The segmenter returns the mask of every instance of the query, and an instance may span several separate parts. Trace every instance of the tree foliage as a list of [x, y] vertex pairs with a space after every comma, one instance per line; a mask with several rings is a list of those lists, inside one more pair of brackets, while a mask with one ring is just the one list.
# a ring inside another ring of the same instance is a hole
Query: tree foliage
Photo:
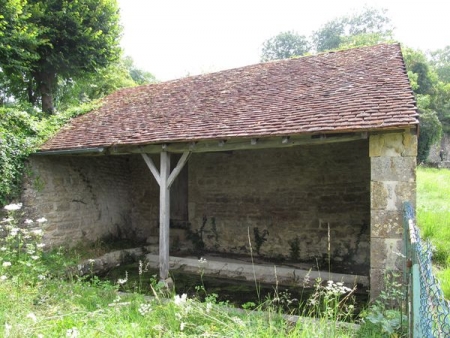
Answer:
[[[428, 155], [431, 146], [439, 140], [443, 131], [450, 134], [450, 45], [442, 49], [426, 54], [421, 51], [403, 47], [403, 54], [407, 71], [416, 100], [420, 116], [419, 159], [423, 162]], [[383, 42], [394, 42], [393, 34], [394, 28], [390, 19], [387, 14], [387, 10], [365, 7], [359, 12], [336, 18], [327, 22], [311, 35], [312, 46], [316, 52], [373, 45]], [[264, 43], [262, 57], [263, 61], [273, 59], [290, 57], [303, 54], [310, 51], [311, 45], [305, 43], [309, 39], [295, 33], [281, 33], [275, 37], [268, 40]], [[307, 48], [292, 52], [297, 45]]]
[[11, 93], [21, 98], [26, 97], [29, 102], [33, 104], [41, 103], [43, 111], [50, 113], [54, 112], [53, 97], [59, 81], [85, 76], [105, 67], [118, 59], [120, 55], [119, 40], [120, 32], [118, 8], [116, 0], [82, 0], [72, 1], [50, 0], [43, 1], [37, 0], [0, 0], [0, 7], [8, 9], [7, 15], [3, 15], [0, 25], [0, 35], [7, 45], [0, 49], [0, 66], [10, 83]]
[[426, 162], [432, 145], [439, 141], [442, 135], [442, 125], [437, 115], [434, 111], [419, 111], [420, 131], [418, 141], [418, 163]]
[[288, 31], [286, 32], [282, 32], [275, 36], [265, 41], [263, 44], [261, 56], [261, 61], [265, 62], [265, 61], [290, 58], [296, 56], [301, 56], [309, 52], [311, 48], [310, 44], [307, 38], [292, 31]]
[[295, 56], [300, 56], [309, 53], [314, 49], [317, 53], [329, 50], [373, 45], [382, 42], [388, 42], [393, 40], [393, 27], [390, 19], [387, 14], [387, 10], [368, 7], [364, 7], [360, 12], [336, 18], [326, 23], [308, 38], [292, 31], [282, 32], [264, 42], [262, 47], [261, 60], [264, 61], [289, 58]]
[[95, 73], [88, 74], [80, 78], [64, 80], [60, 80], [58, 84], [58, 89], [55, 95], [55, 99], [60, 108], [65, 109], [80, 103], [84, 103], [101, 98], [121, 88], [156, 82], [154, 76], [149, 72], [144, 71], [136, 67], [131, 57], [125, 57], [111, 64]]
[[430, 61], [432, 65], [435, 69], [440, 80], [447, 83], [450, 83], [450, 45], [442, 49], [439, 49], [430, 53]]
[[365, 7], [362, 11], [349, 15], [337, 18], [330, 21], [325, 24], [318, 30], [313, 33], [312, 40], [316, 51], [321, 52], [334, 49], [371, 45], [384, 41], [388, 41], [392, 40], [393, 27], [385, 9], [378, 9], [369, 7]]

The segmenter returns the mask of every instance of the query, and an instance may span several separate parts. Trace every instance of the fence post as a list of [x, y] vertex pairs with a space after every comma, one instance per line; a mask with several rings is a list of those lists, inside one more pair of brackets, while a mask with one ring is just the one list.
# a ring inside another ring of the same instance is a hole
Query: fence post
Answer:
[[405, 254], [407, 263], [411, 270], [406, 272], [410, 274], [410, 283], [411, 283], [409, 299], [407, 300], [408, 306], [411, 306], [408, 312], [409, 320], [409, 333], [413, 338], [422, 337], [420, 322], [420, 295], [421, 289], [420, 282], [421, 284], [419, 264], [417, 253], [417, 241], [414, 220], [415, 220], [414, 211], [410, 202], [404, 202], [404, 215], [403, 220], [404, 230]]

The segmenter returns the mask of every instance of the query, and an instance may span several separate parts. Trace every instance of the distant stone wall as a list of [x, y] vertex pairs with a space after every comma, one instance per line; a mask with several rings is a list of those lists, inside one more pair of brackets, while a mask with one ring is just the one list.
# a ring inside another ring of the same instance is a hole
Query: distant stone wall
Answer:
[[[432, 146], [428, 157], [426, 161], [437, 167], [446, 168], [450, 168], [450, 135], [444, 133], [439, 143]], [[443, 151], [442, 158], [441, 157], [441, 150]]]
[[328, 253], [328, 226], [330, 227], [331, 259], [349, 265], [363, 265], [369, 272], [370, 204], [370, 160], [368, 154], [368, 140], [361, 141], [277, 149], [239, 151], [215, 153], [193, 154], [189, 161], [189, 217], [194, 231], [200, 229], [204, 215], [207, 220], [203, 237], [208, 249], [226, 252], [249, 254], [249, 233], [254, 253], [257, 244], [254, 233], [256, 227], [261, 234], [267, 230], [266, 240], [260, 247], [261, 255], [274, 258], [281, 257], [290, 258], [290, 242], [299, 238], [300, 260], [322, 259]]
[[371, 297], [375, 298], [383, 287], [383, 277], [387, 271], [403, 269], [405, 263], [401, 253], [403, 252], [403, 243], [402, 239], [403, 233], [403, 202], [410, 201], [415, 207], [416, 197], [416, 176], [417, 136], [412, 132], [408, 131], [404, 133], [389, 133], [370, 136], [371, 186], [371, 230], [370, 234], [371, 248]]
[[44, 217], [48, 220], [44, 225], [44, 239], [50, 246], [69, 245], [74, 245], [80, 242], [87, 242], [110, 236], [119, 237], [132, 236], [135, 230], [131, 227], [131, 216], [132, 204], [129, 186], [130, 182], [129, 159], [125, 157], [75, 157], [53, 156], [31, 156], [29, 160], [29, 174], [24, 183], [24, 189], [22, 200], [28, 217], [34, 219]]

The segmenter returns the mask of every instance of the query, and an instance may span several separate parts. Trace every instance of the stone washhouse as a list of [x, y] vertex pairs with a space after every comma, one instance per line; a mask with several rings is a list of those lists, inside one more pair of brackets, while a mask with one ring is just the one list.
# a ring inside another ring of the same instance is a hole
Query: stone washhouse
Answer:
[[[302, 277], [310, 264], [313, 276], [333, 269], [333, 278], [367, 285], [373, 298], [380, 292], [385, 271], [403, 269], [402, 250], [402, 203], [409, 200], [415, 205], [415, 179], [418, 115], [399, 44], [382, 44], [372, 46], [264, 63], [171, 81], [118, 90], [104, 99], [100, 107], [74, 119], [29, 158], [29, 174], [24, 184], [23, 202], [30, 217], [46, 217], [44, 240], [51, 246], [72, 245], [108, 238], [140, 240], [147, 243], [149, 256], [159, 267], [161, 279], [166, 279], [176, 264], [198, 269], [182, 253], [198, 250], [210, 256], [207, 262], [214, 273], [233, 278], [255, 277], [268, 282], [276, 264], [280, 277]], [[263, 269], [264, 264], [255, 266], [226, 262], [225, 257], [238, 257], [241, 261], [251, 256], [271, 263], [270, 273]]]

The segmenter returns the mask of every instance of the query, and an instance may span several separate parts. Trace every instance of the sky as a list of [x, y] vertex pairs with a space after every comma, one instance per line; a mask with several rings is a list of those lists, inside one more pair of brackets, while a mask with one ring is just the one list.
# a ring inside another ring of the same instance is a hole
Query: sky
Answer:
[[429, 0], [425, 1], [409, 0], [334, 0], [205, 0], [118, 0], [123, 28], [123, 34], [121, 43], [126, 55], [131, 56], [138, 67], [152, 73], [158, 80], [163, 81], [194, 75], [244, 66], [260, 62], [261, 49], [264, 41], [284, 31], [294, 31], [298, 34], [308, 36], [327, 22], [335, 18], [361, 10], [365, 5], [386, 10], [395, 28], [394, 37], [404, 45], [421, 50], [435, 50], [450, 45], [450, 31], [448, 27], [448, 13], [450, 13], [450, 2], [446, 0]]

